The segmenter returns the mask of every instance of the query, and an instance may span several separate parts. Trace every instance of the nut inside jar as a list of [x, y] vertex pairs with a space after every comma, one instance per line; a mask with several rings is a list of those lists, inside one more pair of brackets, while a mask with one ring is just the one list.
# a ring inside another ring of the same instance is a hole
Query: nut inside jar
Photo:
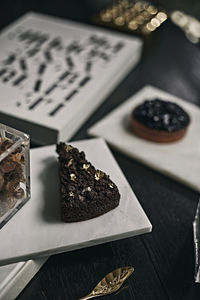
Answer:
[[[24, 159], [23, 150], [21, 146], [16, 149], [10, 154], [5, 157], [0, 163], [0, 217], [4, 215], [7, 211], [14, 207], [16, 203], [19, 199], [22, 199], [25, 193], [23, 188], [22, 188], [21, 184], [25, 182], [24, 171]], [[7, 138], [0, 138], [0, 155], [9, 149], [13, 144], [13, 142]]]

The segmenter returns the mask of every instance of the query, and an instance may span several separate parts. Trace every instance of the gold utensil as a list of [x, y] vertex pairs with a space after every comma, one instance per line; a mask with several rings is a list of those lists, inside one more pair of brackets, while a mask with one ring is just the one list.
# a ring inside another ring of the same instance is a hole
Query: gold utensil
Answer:
[[122, 267], [115, 270], [106, 275], [96, 286], [92, 291], [91, 293], [84, 297], [79, 299], [80, 300], [85, 300], [90, 299], [96, 297], [103, 296], [116, 292], [122, 285], [125, 280], [133, 273], [134, 269], [134, 268], [129, 266], [127, 267]]
[[132, 32], [139, 35], [145, 36], [156, 30], [162, 23], [166, 21], [168, 17], [166, 11], [162, 8], [158, 6], [152, 5], [149, 0], [119, 0], [117, 1], [113, 1], [113, 4], [107, 6], [94, 17], [94, 22], [98, 24], [124, 31], [128, 32]]

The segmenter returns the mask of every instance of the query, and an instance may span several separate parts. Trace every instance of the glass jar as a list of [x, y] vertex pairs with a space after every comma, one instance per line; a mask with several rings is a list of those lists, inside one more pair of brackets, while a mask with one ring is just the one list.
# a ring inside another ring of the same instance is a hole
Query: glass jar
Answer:
[[21, 209], [26, 202], [30, 199], [30, 162], [29, 158], [30, 142], [29, 135], [9, 127], [5, 125], [0, 123], [0, 228], [2, 228], [19, 209]]

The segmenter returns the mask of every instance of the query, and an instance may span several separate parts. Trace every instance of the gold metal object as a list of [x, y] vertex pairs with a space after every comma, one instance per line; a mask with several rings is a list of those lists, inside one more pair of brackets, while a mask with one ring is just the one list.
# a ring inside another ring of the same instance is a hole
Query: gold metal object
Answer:
[[156, 25], [155, 27], [151, 22], [148, 22], [146, 25], [147, 30], [150, 32], [154, 31], [156, 29]]
[[171, 20], [184, 31], [186, 36], [191, 42], [196, 44], [199, 43], [200, 43], [200, 21], [196, 19], [192, 16], [184, 13], [185, 12], [179, 11], [173, 11], [170, 16]]
[[156, 18], [152, 18], [151, 20], [151, 24], [156, 28], [160, 26], [160, 21]]
[[112, 16], [110, 12], [104, 12], [106, 13], [101, 13], [101, 18], [103, 22], [111, 22], [112, 20]]
[[147, 7], [147, 11], [152, 15], [155, 15], [158, 11], [158, 9], [154, 6], [150, 5]]
[[159, 18], [160, 22], [164, 22], [167, 18], [167, 14], [163, 12], [158, 12], [156, 16], [158, 20]]
[[115, 19], [115, 24], [119, 26], [123, 26], [125, 24], [125, 20], [123, 16], [120, 16]]
[[148, 1], [143, 1], [139, 0], [134, 1], [128, 0], [121, 0], [108, 7], [103, 11], [95, 18], [95, 22], [126, 31], [130, 31], [138, 34], [147, 35], [158, 28], [167, 18], [167, 14], [164, 10], [153, 5]]
[[85, 300], [90, 299], [96, 297], [108, 295], [115, 292], [120, 289], [120, 288], [126, 279], [133, 273], [134, 269], [134, 268], [129, 266], [127, 267], [122, 267], [115, 270], [106, 275], [96, 286], [91, 293], [84, 297], [79, 299], [80, 300]]

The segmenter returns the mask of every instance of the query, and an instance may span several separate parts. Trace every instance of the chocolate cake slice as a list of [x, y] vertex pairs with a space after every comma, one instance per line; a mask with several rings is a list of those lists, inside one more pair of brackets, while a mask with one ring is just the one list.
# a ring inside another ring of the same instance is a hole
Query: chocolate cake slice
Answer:
[[118, 206], [119, 204], [120, 195], [117, 186], [113, 183], [108, 175], [101, 171], [96, 169], [90, 162], [86, 160], [84, 151], [78, 152], [80, 151], [76, 148], [61, 142], [57, 147], [56, 151], [59, 155], [59, 174], [60, 182], [61, 204], [61, 219], [65, 222], [74, 222], [86, 220], [102, 215]]

